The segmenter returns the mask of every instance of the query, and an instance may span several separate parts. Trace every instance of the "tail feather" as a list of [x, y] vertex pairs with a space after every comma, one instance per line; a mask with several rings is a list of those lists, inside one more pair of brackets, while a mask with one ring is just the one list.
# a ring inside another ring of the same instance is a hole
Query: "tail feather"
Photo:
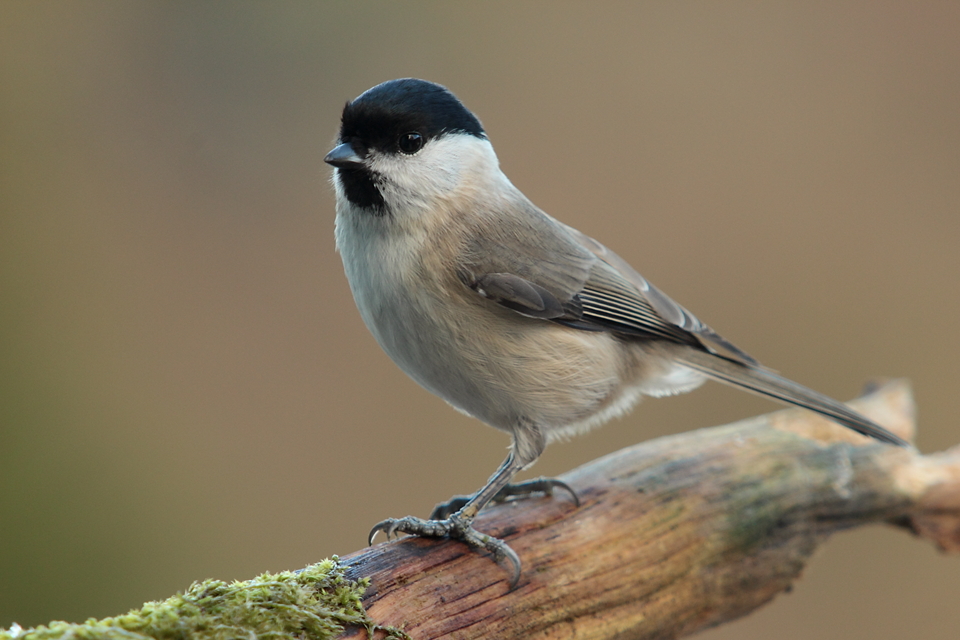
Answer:
[[857, 432], [884, 442], [904, 447], [911, 447], [909, 443], [841, 403], [765, 369], [744, 364], [704, 351], [688, 349], [678, 357], [680, 363], [717, 381], [773, 399], [813, 411]]

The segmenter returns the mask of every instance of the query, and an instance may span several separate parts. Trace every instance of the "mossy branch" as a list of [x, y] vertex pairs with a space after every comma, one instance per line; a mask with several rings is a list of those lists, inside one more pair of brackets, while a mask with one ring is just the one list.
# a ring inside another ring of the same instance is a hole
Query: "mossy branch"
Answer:
[[[301, 572], [270, 575], [231, 585], [215, 581], [194, 584], [186, 593], [119, 617], [77, 625], [58, 623], [35, 629], [0, 632], [0, 639], [50, 640], [69, 636], [87, 638], [304, 638], [409, 636], [422, 640], [445, 638], [678, 638], [746, 614], [789, 588], [818, 544], [836, 531], [882, 520], [908, 529], [948, 551], [960, 551], [960, 448], [929, 456], [867, 440], [808, 412], [788, 410], [725, 426], [663, 438], [627, 448], [562, 476], [577, 491], [583, 504], [577, 509], [561, 496], [502, 504], [486, 510], [477, 521], [477, 529], [506, 538], [524, 563], [518, 588], [508, 592], [506, 570], [460, 544], [408, 538], [309, 567]], [[907, 383], [895, 380], [852, 403], [859, 410], [904, 438], [913, 437], [913, 403]]]

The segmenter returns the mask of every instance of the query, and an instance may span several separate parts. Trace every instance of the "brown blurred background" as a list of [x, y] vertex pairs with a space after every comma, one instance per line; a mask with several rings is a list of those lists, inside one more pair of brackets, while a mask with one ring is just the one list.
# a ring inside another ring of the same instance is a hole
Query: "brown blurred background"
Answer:
[[[383, 79], [414, 75], [444, 83], [481, 117], [510, 178], [546, 211], [604, 241], [672, 296], [763, 362], [826, 393], [847, 400], [874, 376], [905, 376], [913, 380], [920, 409], [920, 447], [931, 452], [959, 443], [960, 331], [960, 3], [948, 2], [535, 4], [531, 3], [0, 3], [0, 627], [116, 614], [205, 578], [242, 579], [265, 570], [289, 569], [360, 548], [371, 525], [386, 516], [426, 515], [436, 501], [477, 488], [501, 461], [508, 437], [458, 414], [408, 380], [381, 352], [358, 318], [333, 243], [333, 200], [324, 163], [343, 103]], [[960, 558], [944, 556], [900, 531], [879, 526], [835, 536], [817, 555], [794, 592], [747, 619], [705, 634], [702, 638], [956, 638], [960, 622]], [[689, 396], [647, 402], [627, 418], [547, 452], [532, 473], [555, 474], [636, 441], [773, 410], [776, 406], [725, 388], [710, 386]]]

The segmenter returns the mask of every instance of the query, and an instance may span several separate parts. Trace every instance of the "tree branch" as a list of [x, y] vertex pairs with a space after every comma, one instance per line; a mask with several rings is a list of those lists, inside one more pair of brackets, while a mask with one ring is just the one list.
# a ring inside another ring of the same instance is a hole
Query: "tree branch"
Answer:
[[[960, 447], [929, 456], [868, 440], [806, 411], [788, 410], [728, 425], [645, 442], [592, 462], [561, 477], [577, 491], [583, 504], [576, 509], [565, 496], [509, 502], [483, 511], [477, 528], [505, 538], [524, 562], [519, 586], [507, 593], [507, 569], [456, 542], [407, 538], [295, 571], [229, 584], [213, 580], [193, 584], [186, 592], [121, 616], [81, 624], [55, 623], [34, 629], [0, 630], [0, 640], [59, 640], [65, 638], [181, 638], [223, 640], [237, 638], [310, 639], [404, 635], [393, 626], [420, 640], [436, 638], [678, 638], [744, 615], [789, 588], [818, 544], [836, 531], [882, 520], [906, 528], [949, 551], [960, 551]], [[852, 405], [905, 439], [912, 439], [914, 407], [907, 382], [888, 382]]]
[[[507, 593], [507, 570], [461, 544], [409, 538], [364, 550], [345, 558], [348, 576], [372, 580], [363, 604], [376, 622], [398, 626], [419, 640], [435, 638], [678, 638], [744, 615], [791, 587], [815, 548], [833, 532], [881, 520], [904, 526], [948, 551], [960, 551], [960, 448], [930, 456], [870, 441], [807, 411], [787, 410], [725, 426], [691, 432], [639, 444], [595, 461], [560, 477], [577, 491], [583, 503], [578, 510], [562, 496], [514, 502], [490, 508], [478, 520], [477, 529], [505, 538], [524, 562], [519, 587]], [[914, 408], [907, 382], [890, 382], [852, 404], [860, 411], [904, 438], [912, 439]]]

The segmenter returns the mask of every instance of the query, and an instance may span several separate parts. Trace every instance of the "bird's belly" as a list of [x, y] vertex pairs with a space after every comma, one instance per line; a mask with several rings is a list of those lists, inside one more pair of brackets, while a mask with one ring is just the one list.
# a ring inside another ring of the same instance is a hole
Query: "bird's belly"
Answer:
[[383, 307], [367, 322], [384, 350], [412, 379], [460, 410], [498, 428], [511, 431], [522, 421], [537, 423], [551, 436], [582, 430], [630, 407], [640, 395], [622, 383], [625, 376], [622, 348], [610, 334], [575, 330], [542, 320], [527, 318], [483, 300], [467, 298], [441, 309], [432, 304], [412, 304], [409, 299], [398, 305]]

